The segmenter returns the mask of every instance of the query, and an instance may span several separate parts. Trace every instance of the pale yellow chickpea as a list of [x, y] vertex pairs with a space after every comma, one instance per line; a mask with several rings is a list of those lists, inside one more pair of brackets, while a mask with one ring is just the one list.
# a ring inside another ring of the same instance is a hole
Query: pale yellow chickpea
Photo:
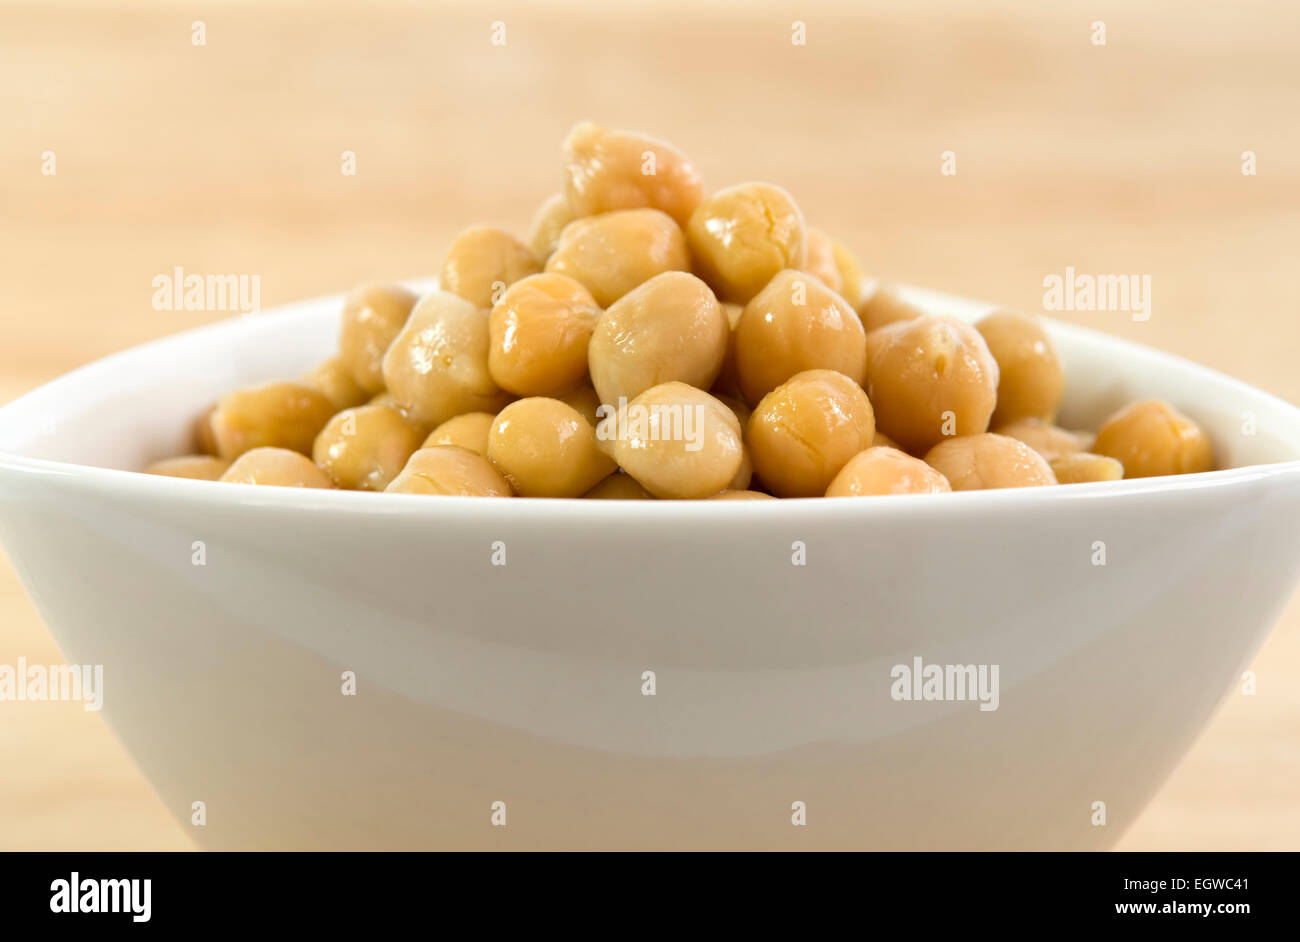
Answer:
[[299, 452], [277, 447], [260, 447], [247, 451], [235, 460], [219, 479], [223, 482], [252, 485], [329, 489], [334, 486], [329, 476], [309, 459]]
[[1130, 404], [1111, 416], [1099, 430], [1091, 451], [1121, 461], [1126, 479], [1212, 471], [1214, 462], [1212, 446], [1204, 431], [1192, 420], [1161, 400], [1145, 400]]
[[841, 283], [840, 294], [856, 309], [862, 300], [867, 283], [867, 279], [854, 253], [837, 240], [833, 240], [832, 252], [834, 261], [840, 275]]
[[554, 273], [544, 273], [526, 277], [510, 286], [493, 309], [489, 318], [489, 371], [497, 386], [521, 396], [550, 396], [570, 390], [585, 380], [587, 373], [588, 345], [601, 312], [590, 292], [582, 284], [567, 276]]
[[736, 364], [735, 343], [735, 330], [744, 311], [744, 306], [729, 302], [721, 302], [721, 307], [728, 320], [729, 330], [727, 346], [721, 367], [715, 380], [711, 391], [717, 396], [740, 396], [740, 387]]
[[345, 298], [338, 341], [339, 356], [359, 386], [371, 396], [384, 392], [382, 364], [385, 352], [401, 330], [417, 300], [417, 296], [402, 285], [369, 283], [356, 288]]
[[576, 216], [587, 216], [618, 210], [648, 208], [662, 210], [683, 226], [701, 200], [703, 189], [702, 180], [692, 163], [678, 150], [665, 142], [643, 135], [625, 131], [607, 130], [586, 122], [574, 126], [564, 144], [566, 195], [570, 207]]
[[917, 319], [895, 322], [869, 334], [866, 390], [875, 407], [877, 427], [911, 454], [922, 454], [947, 437], [975, 435], [986, 431], [995, 405], [999, 370], [981, 335], [970, 325], [945, 317], [925, 316]]
[[671, 217], [656, 209], [638, 209], [612, 212], [576, 220], [564, 228], [556, 251], [547, 259], [545, 271], [569, 276], [585, 286], [601, 307], [607, 308], [624, 295], [657, 275], [669, 271], [690, 271], [690, 260], [682, 230]]
[[1001, 310], [985, 316], [976, 325], [998, 364], [1000, 377], [997, 392], [997, 400], [992, 422], [996, 426], [1028, 418], [1050, 422], [1055, 418], [1064, 393], [1065, 379], [1061, 363], [1039, 318], [1020, 312]]
[[513, 497], [510, 485], [494, 466], [481, 454], [453, 445], [438, 445], [420, 449], [413, 453], [402, 470], [384, 490], [388, 493], [400, 493], [436, 496]]
[[617, 469], [614, 461], [598, 446], [595, 430], [575, 409], [558, 400], [540, 397], [530, 397], [511, 403], [496, 416], [488, 436], [487, 457], [509, 482], [517, 495], [524, 497], [572, 498], [581, 496]]
[[707, 498], [709, 500], [767, 500], [776, 499], [772, 495], [757, 491], [740, 489], [728, 489]]
[[453, 240], [444, 259], [441, 271], [440, 288], [465, 299], [480, 308], [491, 308], [508, 287], [517, 281], [541, 270], [541, 263], [528, 248], [507, 232], [487, 226], [475, 226], [461, 232]]
[[834, 478], [825, 493], [825, 497], [853, 497], [950, 492], [951, 488], [946, 478], [939, 472], [921, 460], [889, 446], [874, 446], [852, 457]]
[[528, 245], [535, 258], [543, 264], [554, 251], [558, 244], [561, 233], [566, 226], [576, 218], [564, 194], [553, 194], [544, 201], [538, 209], [531, 224]]
[[833, 239], [822, 230], [812, 227], [808, 227], [805, 234], [805, 262], [801, 270], [813, 275], [831, 290], [842, 296], [843, 280], [835, 258], [835, 244]]
[[743, 460], [742, 431], [733, 412], [706, 392], [677, 381], [657, 385], [637, 396], [617, 415], [619, 426], [613, 449], [619, 465], [654, 496], [669, 499], [700, 499], [722, 491], [735, 479]]
[[883, 327], [900, 321], [917, 319], [924, 315], [923, 311], [902, 299], [896, 286], [890, 283], [878, 282], [873, 287], [861, 289], [867, 292], [865, 297], [858, 303], [857, 310], [864, 328], [869, 333]]
[[412, 453], [420, 447], [423, 436], [419, 429], [390, 407], [366, 405], [337, 413], [324, 427], [315, 440], [312, 457], [316, 464], [329, 475], [336, 486], [344, 489], [382, 491], [403, 468]]
[[617, 405], [621, 399], [631, 400], [653, 386], [676, 380], [703, 389], [709, 388], [721, 368], [730, 332], [728, 321], [711, 290], [703, 281], [686, 272], [666, 272], [650, 279], [613, 303], [597, 322], [587, 353], [591, 380], [601, 402]]
[[1008, 423], [994, 426], [993, 431], [998, 434], [1012, 437], [1024, 442], [1037, 451], [1050, 462], [1059, 457], [1086, 450], [1085, 436], [1038, 419], [1022, 419]]
[[486, 412], [471, 412], [454, 417], [442, 423], [429, 434], [420, 447], [428, 448], [440, 445], [455, 445], [473, 451], [486, 457], [488, 436], [496, 414]]
[[1119, 461], [1113, 458], [1086, 452], [1076, 452], [1058, 457], [1049, 462], [1059, 484], [1086, 483], [1121, 480], [1124, 476], [1124, 467]]
[[144, 473], [155, 475], [213, 481], [218, 480], [230, 466], [230, 461], [210, 455], [191, 455], [164, 459], [148, 466]]
[[745, 304], [784, 269], [802, 269], [806, 261], [805, 228], [802, 214], [792, 197], [780, 187], [764, 183], [744, 183], [718, 191], [704, 200], [691, 216], [687, 229], [687, 240], [698, 272], [722, 300]]
[[743, 444], [743, 431], [745, 427], [742, 423], [742, 458], [740, 466], [728, 485], [728, 489], [735, 490], [745, 490], [749, 488], [754, 476], [753, 464], [748, 447]]
[[371, 394], [358, 383], [353, 374], [341, 357], [335, 355], [303, 374], [300, 381], [305, 385], [315, 389], [327, 397], [338, 411], [364, 404], [371, 398]]
[[1038, 452], [1019, 440], [991, 433], [981, 433], [944, 440], [932, 448], [925, 456], [925, 461], [946, 477], [953, 491], [996, 489], [1053, 485], [1057, 482], [1050, 466]]
[[810, 370], [797, 374], [762, 398], [749, 419], [745, 437], [756, 472], [765, 487], [779, 497], [801, 497], [822, 496], [838, 472], [855, 455], [871, 446], [875, 429], [873, 410], [866, 394], [852, 378], [831, 370]]
[[401, 409], [416, 423], [434, 427], [454, 416], [471, 411], [497, 412], [510, 397], [492, 381], [488, 363], [490, 338], [488, 312], [462, 298], [444, 291], [434, 291], [422, 297], [384, 357], [383, 368], [386, 385]]
[[270, 382], [240, 389], [228, 394], [219, 401], [211, 418], [212, 431], [219, 456], [231, 460], [254, 448], [279, 447], [309, 455], [316, 436], [335, 411], [329, 399], [316, 390], [298, 383], [284, 382]]
[[866, 336], [858, 317], [845, 300], [808, 273], [789, 269], [778, 272], [746, 305], [734, 332], [736, 370], [742, 395], [751, 403], [757, 403], [763, 396], [798, 373], [818, 369], [834, 370], [861, 384], [866, 370]]
[[599, 410], [602, 403], [590, 382], [586, 382], [569, 391], [554, 397], [575, 409], [595, 428], [600, 422]]
[[622, 500], [635, 499], [653, 499], [652, 495], [643, 488], [636, 480], [626, 473], [619, 471], [608, 476], [582, 496], [586, 499]]

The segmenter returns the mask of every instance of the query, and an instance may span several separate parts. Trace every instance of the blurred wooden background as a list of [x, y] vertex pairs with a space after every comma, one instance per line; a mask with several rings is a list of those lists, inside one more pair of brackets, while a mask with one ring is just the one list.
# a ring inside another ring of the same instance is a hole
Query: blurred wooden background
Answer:
[[[260, 274], [263, 306], [347, 288], [356, 281], [432, 273], [454, 232], [480, 220], [523, 230], [538, 202], [559, 185], [558, 144], [569, 125], [584, 118], [662, 135], [693, 155], [711, 185], [766, 178], [792, 190], [810, 221], [848, 241], [872, 273], [1040, 311], [1044, 276], [1075, 271], [1151, 275], [1153, 312], [1145, 324], [1115, 312], [1061, 316], [1177, 352], [1300, 402], [1300, 329], [1295, 268], [1300, 202], [1300, 7], [1278, 0], [1202, 6], [1143, 0], [951, 3], [723, 2], [460, 4], [366, 2], [84, 3], [3, 1], [0, 20], [0, 402], [96, 357], [227, 314], [153, 311], [151, 278], [169, 272]], [[1258, 695], [1235, 695], [1121, 847], [1300, 850], [1300, 605], [1296, 600], [1257, 659]], [[74, 704], [0, 703], [0, 848], [182, 848], [190, 845], [98, 717]], [[0, 663], [58, 661], [58, 652], [6, 563], [0, 560]], [[942, 152], [956, 154], [956, 176], [940, 174]], [[807, 46], [791, 44], [794, 20], [806, 23]], [[1257, 176], [1240, 172], [1246, 150], [1257, 154]], [[341, 173], [343, 151], [356, 153], [356, 176]], [[492, 45], [492, 22], [505, 23], [505, 45]], [[42, 175], [44, 152], [54, 152], [56, 174]], [[1094, 45], [1095, 21], [1105, 22], [1106, 45]], [[191, 43], [201, 17], [207, 45]]]

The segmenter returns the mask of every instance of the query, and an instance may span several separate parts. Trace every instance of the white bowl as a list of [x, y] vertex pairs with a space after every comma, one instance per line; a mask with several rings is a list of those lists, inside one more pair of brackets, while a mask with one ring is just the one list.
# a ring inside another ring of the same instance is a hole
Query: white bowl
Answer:
[[[705, 503], [487, 500], [249, 487], [131, 474], [151, 460], [183, 451], [191, 418], [219, 394], [247, 382], [294, 375], [332, 350], [340, 300], [335, 296], [195, 330], [119, 354], [76, 371], [0, 409], [0, 537], [70, 663], [104, 665], [104, 714], [173, 813], [189, 824], [194, 802], [205, 802], [206, 825], [191, 828], [198, 844], [213, 848], [1105, 848], [1117, 840], [1172, 769], [1264, 640], [1300, 571], [1300, 412], [1284, 402], [1193, 364], [1072, 326], [1049, 325], [1071, 377], [1065, 424], [1089, 427], [1131, 397], [1167, 397], [1210, 430], [1223, 472], [1069, 487], [883, 499]], [[894, 700], [893, 667], [935, 664], [999, 666], [998, 709], [981, 711], [975, 702]], [[988, 307], [913, 291], [927, 309], [971, 318]], [[356, 672], [356, 696], [342, 696], [342, 672]], [[642, 695], [644, 671], [654, 671], [656, 695]], [[493, 824], [494, 802], [505, 802], [506, 827]], [[207, 565], [193, 566], [194, 543], [203, 542]], [[493, 565], [494, 545], [505, 544], [506, 566]], [[792, 565], [796, 542], [806, 547], [806, 565]]]

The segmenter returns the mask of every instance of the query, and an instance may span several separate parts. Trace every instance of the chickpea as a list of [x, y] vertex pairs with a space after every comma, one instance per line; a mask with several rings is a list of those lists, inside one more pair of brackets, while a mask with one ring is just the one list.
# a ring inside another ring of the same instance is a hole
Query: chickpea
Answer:
[[1051, 422], [1059, 409], [1065, 386], [1065, 377], [1060, 361], [1039, 319], [1024, 313], [1002, 310], [984, 317], [976, 325], [999, 367], [999, 380], [996, 405], [992, 420], [995, 426], [1027, 418], [1034, 418]]
[[806, 260], [804, 220], [798, 206], [786, 191], [774, 185], [762, 183], [745, 183], [719, 191], [703, 201], [691, 216], [687, 229], [687, 240], [699, 273], [722, 300], [745, 304], [769, 283], [776, 274], [784, 269], [802, 269]]
[[370, 283], [355, 288], [345, 299], [338, 342], [339, 355], [360, 387], [369, 394], [376, 395], [385, 391], [382, 365], [385, 352], [401, 330], [417, 300], [416, 294], [399, 285]]
[[752, 411], [746, 402], [742, 399], [733, 396], [713, 394], [715, 398], [730, 409], [736, 416], [739, 424], [742, 429], [746, 428]]
[[598, 447], [595, 430], [575, 409], [555, 399], [533, 397], [519, 400], [505, 407], [496, 417], [489, 433], [487, 457], [502, 474], [519, 496], [571, 498], [579, 497], [617, 469], [614, 461]]
[[587, 499], [611, 499], [615, 500], [636, 499], [654, 499], [634, 478], [624, 472], [618, 471], [608, 476], [582, 496]]
[[709, 500], [765, 500], [776, 499], [771, 495], [757, 491], [740, 489], [728, 489], [707, 498]]
[[595, 428], [599, 424], [600, 418], [599, 409], [602, 404], [599, 397], [590, 383], [587, 382], [563, 394], [554, 397], [575, 409]]
[[219, 480], [230, 483], [255, 485], [330, 489], [334, 486], [328, 475], [302, 454], [296, 451], [275, 447], [257, 447], [244, 453], [232, 463]]
[[869, 340], [866, 391], [876, 408], [876, 419], [880, 429], [909, 453], [922, 454], [948, 436], [968, 436], [985, 432], [995, 405], [999, 368], [980, 334], [971, 326], [950, 318], [926, 316], [913, 320], [901, 321], [873, 331]]
[[870, 333], [880, 328], [900, 321], [917, 319], [925, 315], [922, 310], [904, 301], [899, 294], [896, 286], [888, 283], [877, 283], [861, 301], [857, 307], [864, 329]]
[[439, 445], [420, 449], [413, 453], [402, 470], [384, 490], [388, 493], [400, 493], [439, 496], [493, 497], [513, 497], [509, 483], [485, 457], [467, 449], [452, 445]]
[[384, 380], [398, 404], [413, 421], [429, 426], [436, 426], [456, 415], [472, 411], [497, 412], [509, 398], [492, 380], [488, 366], [489, 346], [488, 313], [459, 296], [436, 290], [422, 298], [413, 309], [407, 322], [386, 353], [383, 363]]
[[743, 460], [743, 444], [740, 426], [731, 410], [710, 395], [685, 383], [673, 381], [652, 387], [639, 395], [618, 413], [619, 427], [613, 448], [618, 464], [654, 496], [671, 499], [700, 499], [722, 491], [735, 479]]
[[881, 432], [877, 429], [872, 440], [872, 447], [887, 447], [902, 451], [898, 444], [886, 435]]
[[366, 405], [337, 413], [317, 436], [313, 448], [313, 460], [339, 488], [358, 490], [382, 491], [403, 468], [412, 453], [420, 447], [423, 436], [419, 429], [390, 407]]
[[[729, 482], [728, 489], [741, 491], [748, 489], [753, 479], [753, 464], [749, 449], [742, 443], [742, 458], [741, 463], [733, 479]], [[744, 427], [742, 423], [742, 441]]]
[[860, 497], [865, 496], [951, 492], [951, 487], [945, 477], [923, 461], [889, 446], [874, 446], [852, 457], [834, 478], [825, 493], [825, 497]]
[[212, 425], [212, 417], [216, 409], [216, 404], [213, 404], [194, 420], [192, 434], [197, 453], [205, 455], [217, 455], [217, 446]]
[[1051, 424], [1038, 419], [1022, 419], [994, 427], [994, 431], [998, 434], [1015, 438], [1027, 444], [1050, 462], [1059, 457], [1086, 450], [1080, 434]]
[[538, 273], [542, 267], [530, 250], [511, 235], [501, 230], [485, 226], [476, 226], [463, 231], [453, 239], [443, 263], [440, 282], [441, 289], [461, 297], [480, 308], [491, 308], [510, 285], [529, 275]]
[[533, 219], [528, 240], [528, 245], [535, 258], [544, 264], [557, 247], [562, 230], [576, 218], [564, 194], [553, 194], [544, 201], [538, 209]]
[[822, 496], [843, 466], [855, 455], [871, 446], [875, 429], [872, 405], [863, 390], [849, 377], [831, 370], [811, 370], [799, 373], [765, 396], [750, 416], [746, 437], [756, 472], [769, 490], [781, 497]]
[[734, 340], [737, 373], [742, 393], [749, 402], [756, 403], [764, 396], [799, 372], [818, 369], [833, 370], [860, 384], [864, 379], [866, 367], [866, 335], [854, 310], [839, 296], [814, 277], [803, 272], [788, 269], [780, 272], [747, 304], [736, 327]]
[[735, 331], [744, 310], [744, 306], [729, 302], [719, 304], [728, 320], [729, 328], [727, 345], [722, 365], [712, 387], [714, 394], [720, 397], [740, 395], [740, 388], [736, 364], [735, 343]]
[[520, 396], [548, 396], [567, 391], [584, 381], [587, 375], [588, 343], [601, 312], [590, 292], [581, 284], [563, 274], [545, 273], [527, 277], [509, 286], [489, 316], [489, 371], [498, 386]]
[[219, 401], [211, 419], [213, 433], [219, 456], [231, 460], [252, 449], [267, 446], [285, 448], [309, 455], [315, 437], [334, 413], [333, 405], [322, 393], [297, 383], [271, 382], [241, 389], [228, 394]]
[[665, 212], [684, 226], [701, 199], [703, 190], [702, 180], [692, 163], [679, 151], [663, 141], [626, 131], [606, 130], [589, 123], [580, 123], [572, 129], [564, 144], [567, 201], [576, 215], [585, 216], [626, 209], [651, 208]]
[[840, 293], [856, 310], [863, 297], [867, 279], [855, 255], [838, 240], [833, 240], [832, 252], [834, 261], [840, 275], [841, 283]]
[[1026, 444], [1010, 437], [989, 433], [980, 433], [945, 440], [934, 446], [926, 455], [925, 461], [946, 477], [953, 491], [993, 489], [1052, 485], [1057, 483], [1052, 471], [1046, 460]]
[[1123, 465], [1125, 477], [1134, 478], [1212, 471], [1214, 463], [1212, 447], [1208, 438], [1197, 424], [1165, 402], [1158, 400], [1146, 400], [1130, 404], [1113, 415], [1103, 424], [1092, 447], [1093, 452], [1117, 459]]
[[1059, 456], [1049, 462], [1058, 482], [1062, 484], [1084, 483], [1121, 480], [1124, 476], [1124, 466], [1116, 459], [1091, 453], [1078, 452]]
[[442, 423], [429, 434], [420, 447], [428, 448], [440, 445], [455, 445], [477, 453], [486, 457], [488, 436], [496, 414], [485, 412], [471, 412], [454, 417]]
[[835, 244], [832, 238], [820, 229], [808, 227], [805, 236], [805, 264], [801, 267], [803, 271], [814, 276], [835, 293], [841, 294], [843, 287], [843, 280], [835, 258]]
[[324, 361], [303, 375], [300, 381], [305, 385], [317, 390], [327, 397], [337, 411], [355, 407], [366, 403], [371, 397], [370, 393], [361, 387], [341, 357], [335, 356]]
[[569, 276], [588, 288], [598, 304], [607, 308], [624, 295], [655, 276], [668, 271], [690, 271], [690, 260], [682, 231], [671, 217], [656, 209], [637, 209], [612, 212], [577, 220], [565, 227], [556, 250], [547, 261], [544, 270]]
[[587, 354], [593, 385], [602, 403], [618, 404], [620, 399], [630, 400], [652, 387], [668, 381], [681, 381], [705, 390], [711, 385], [721, 367], [730, 333], [727, 319], [706, 283], [686, 272], [666, 272], [650, 279], [611, 305], [597, 323]]
[[191, 455], [160, 460], [148, 466], [145, 470], [146, 474], [212, 481], [218, 480], [230, 466], [230, 461], [210, 455]]

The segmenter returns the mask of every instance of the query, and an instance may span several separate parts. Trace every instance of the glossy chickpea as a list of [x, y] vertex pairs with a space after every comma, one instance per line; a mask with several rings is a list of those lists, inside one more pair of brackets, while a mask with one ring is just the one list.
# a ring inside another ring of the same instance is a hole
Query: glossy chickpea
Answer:
[[383, 364], [384, 379], [395, 400], [408, 417], [418, 424], [434, 427], [456, 415], [473, 411], [497, 412], [510, 397], [493, 382], [488, 366], [489, 342], [488, 313], [466, 300], [448, 292], [436, 291], [423, 297], [412, 311], [407, 322], [386, 353]]
[[1060, 457], [1085, 450], [1084, 436], [1077, 433], [1038, 419], [1023, 419], [997, 426], [992, 430], [998, 434], [1015, 438], [1026, 443], [1050, 462]]
[[419, 429], [390, 407], [365, 405], [338, 413], [329, 421], [316, 438], [313, 449], [313, 461], [328, 474], [336, 486], [344, 489], [382, 491], [403, 468], [412, 453], [420, 447], [423, 436]]
[[1118, 460], [1123, 465], [1125, 477], [1134, 478], [1202, 472], [1214, 469], [1213, 452], [1209, 439], [1197, 424], [1165, 402], [1158, 400], [1145, 400], [1130, 404], [1113, 415], [1099, 429], [1092, 451]]
[[230, 461], [210, 455], [192, 455], [169, 458], [153, 463], [146, 468], [144, 473], [163, 476], [214, 481], [220, 479], [230, 465]]
[[748, 402], [757, 403], [763, 396], [799, 372], [818, 369], [835, 370], [857, 383], [863, 382], [866, 366], [866, 335], [856, 314], [843, 299], [812, 276], [802, 271], [782, 270], [745, 306], [734, 335], [736, 369], [741, 391]]
[[513, 496], [509, 483], [484, 456], [454, 445], [440, 445], [421, 449], [413, 453], [402, 470], [385, 489], [387, 493], [403, 493], [436, 496], [509, 497]]
[[619, 471], [608, 476], [582, 496], [586, 499], [600, 499], [609, 500], [654, 499], [636, 480], [626, 473]]
[[370, 393], [361, 387], [341, 357], [336, 356], [329, 358], [303, 374], [300, 381], [305, 385], [317, 390], [327, 397], [338, 411], [364, 404], [371, 398]]
[[600, 423], [600, 415], [599, 410], [602, 403], [590, 382], [586, 382], [565, 393], [553, 397], [575, 409], [595, 428]]
[[700, 202], [703, 191], [702, 180], [692, 163], [679, 151], [665, 142], [643, 135], [625, 131], [607, 130], [590, 123], [581, 123], [573, 128], [564, 144], [567, 202], [576, 216], [588, 216], [617, 210], [651, 208], [663, 211], [683, 226]]
[[339, 356], [359, 386], [371, 396], [384, 391], [382, 364], [385, 352], [401, 330], [417, 300], [417, 295], [400, 285], [370, 283], [359, 286], [347, 295], [344, 304], [338, 341]]
[[664, 213], [652, 208], [612, 212], [577, 220], [564, 228], [557, 248], [546, 262], [546, 271], [569, 276], [586, 286], [600, 306], [606, 308], [635, 288], [659, 274], [670, 271], [689, 271], [690, 265], [685, 239], [679, 226]]
[[875, 429], [873, 410], [865, 392], [851, 378], [830, 370], [811, 370], [798, 374], [763, 397], [748, 421], [746, 440], [757, 473], [766, 487], [780, 497], [822, 496], [836, 475], [853, 456], [871, 446]]
[[686, 272], [667, 272], [650, 279], [611, 305], [596, 325], [587, 353], [592, 384], [602, 402], [617, 405], [620, 399], [631, 400], [653, 386], [676, 380], [705, 390], [712, 384], [722, 365], [730, 332], [726, 317], [706, 283]]
[[463, 231], [453, 239], [442, 264], [440, 284], [441, 289], [463, 298], [479, 308], [491, 308], [511, 284], [541, 270], [541, 264], [529, 249], [507, 232], [487, 226], [476, 226]]
[[1057, 483], [1052, 471], [1045, 459], [1026, 444], [1010, 437], [989, 433], [981, 433], [949, 439], [938, 444], [927, 453], [925, 461], [946, 477], [953, 491], [994, 489], [1052, 485]]
[[986, 431], [995, 405], [999, 369], [980, 334], [972, 327], [954, 319], [928, 316], [897, 322], [872, 332], [869, 342], [866, 391], [876, 408], [877, 426], [907, 452], [920, 455], [947, 437], [975, 435]]
[[442, 423], [429, 434], [420, 447], [428, 448], [440, 445], [455, 445], [477, 453], [486, 457], [488, 436], [496, 414], [486, 412], [471, 412], [454, 417]]
[[613, 450], [619, 465], [656, 497], [671, 499], [700, 499], [724, 490], [735, 479], [743, 460], [742, 431], [733, 412], [706, 392], [681, 382], [668, 382], [644, 391], [617, 414], [619, 427]]
[[703, 201], [692, 215], [687, 228], [687, 240], [698, 272], [722, 300], [745, 304], [784, 269], [802, 269], [806, 261], [805, 228], [802, 214], [791, 196], [780, 187], [763, 183], [745, 183], [719, 191]]
[[865, 330], [870, 333], [880, 328], [900, 321], [917, 319], [924, 315], [923, 311], [902, 299], [896, 286], [889, 283], [879, 282], [872, 287], [862, 289], [867, 294], [859, 303], [857, 309]]
[[867, 279], [854, 253], [837, 240], [833, 240], [832, 252], [834, 261], [840, 275], [841, 283], [840, 294], [856, 309], [862, 300], [867, 283]]
[[1061, 363], [1039, 318], [1019, 312], [1003, 310], [994, 312], [980, 320], [976, 325], [999, 366], [999, 380], [996, 405], [992, 421], [996, 425], [1032, 418], [1050, 422], [1055, 418], [1064, 393], [1065, 379]]
[[213, 434], [219, 456], [231, 460], [254, 448], [265, 447], [285, 448], [308, 455], [316, 436], [335, 411], [332, 403], [321, 392], [298, 383], [271, 382], [243, 388], [229, 394], [219, 401], [211, 419]]
[[488, 367], [493, 380], [500, 387], [519, 396], [550, 396], [570, 390], [583, 381], [587, 376], [588, 345], [601, 312], [590, 292], [579, 282], [562, 274], [544, 273], [527, 277], [510, 286], [490, 314]]
[[825, 493], [825, 497], [851, 497], [950, 492], [951, 488], [946, 478], [939, 472], [923, 461], [889, 446], [873, 446], [850, 459], [834, 478]]
[[1058, 457], [1049, 462], [1059, 484], [1086, 483], [1121, 480], [1124, 476], [1124, 467], [1119, 461], [1113, 458], [1086, 452], [1076, 452]]
[[722, 364], [711, 390], [717, 396], [735, 396], [741, 394], [736, 364], [735, 343], [735, 330], [743, 313], [744, 306], [729, 302], [721, 302], [720, 306], [727, 317], [729, 328], [727, 345]]
[[247, 451], [234, 461], [218, 480], [223, 482], [254, 485], [330, 489], [334, 487], [330, 477], [310, 460], [299, 452], [277, 447], [259, 447]]
[[544, 201], [538, 209], [531, 224], [528, 240], [528, 247], [538, 261], [544, 264], [558, 245], [561, 233], [565, 227], [576, 218], [564, 194], [553, 194]]
[[709, 500], [741, 501], [752, 500], [769, 500], [776, 499], [772, 495], [757, 491], [740, 489], [728, 489], [707, 498]]
[[489, 433], [487, 457], [509, 482], [518, 496], [568, 498], [579, 497], [617, 469], [615, 463], [598, 445], [595, 431], [582, 415], [571, 407], [555, 399], [533, 397], [519, 400], [507, 406], [496, 416]]
[[803, 271], [814, 276], [831, 290], [842, 296], [843, 280], [835, 258], [835, 244], [833, 239], [820, 229], [808, 226], [805, 236], [805, 264], [801, 267]]

